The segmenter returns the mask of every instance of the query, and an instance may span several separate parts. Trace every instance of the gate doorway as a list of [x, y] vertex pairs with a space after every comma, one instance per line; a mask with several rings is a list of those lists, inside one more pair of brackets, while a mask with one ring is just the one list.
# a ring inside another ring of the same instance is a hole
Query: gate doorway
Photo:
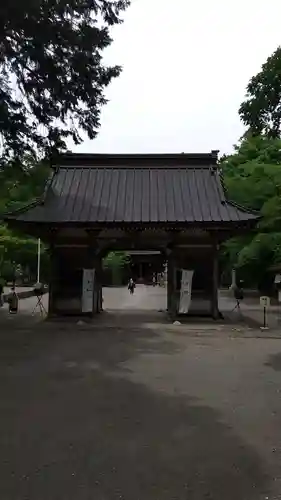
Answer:
[[[111, 259], [103, 259], [103, 279], [102, 296], [103, 310], [111, 311], [130, 312], [137, 311], [164, 312], [167, 308], [167, 284], [166, 261], [164, 255], [159, 250], [127, 250], [122, 253], [112, 253]], [[128, 288], [129, 279], [132, 279], [135, 285], [132, 294]]]

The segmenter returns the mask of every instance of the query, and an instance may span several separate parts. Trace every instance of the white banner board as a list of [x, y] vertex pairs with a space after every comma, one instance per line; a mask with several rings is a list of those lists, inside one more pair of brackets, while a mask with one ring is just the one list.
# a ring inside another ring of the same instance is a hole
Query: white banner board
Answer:
[[182, 269], [181, 286], [180, 296], [179, 311], [180, 314], [187, 314], [189, 310], [191, 301], [192, 283], [193, 276], [194, 272], [193, 270], [188, 270]]
[[93, 310], [93, 302], [94, 286], [95, 270], [93, 269], [83, 269], [82, 291], [82, 311], [83, 313], [92, 312]]

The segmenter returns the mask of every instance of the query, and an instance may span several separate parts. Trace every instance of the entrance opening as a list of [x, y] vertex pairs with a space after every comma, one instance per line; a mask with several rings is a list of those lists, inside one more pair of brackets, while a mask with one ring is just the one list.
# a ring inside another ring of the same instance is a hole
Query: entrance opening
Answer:
[[[166, 262], [162, 252], [155, 250], [130, 250], [121, 252], [110, 252], [103, 260], [103, 287], [102, 291], [103, 301], [103, 310], [127, 313], [135, 311], [158, 312], [165, 312], [167, 308], [167, 279]], [[130, 279], [134, 282], [135, 286], [131, 293], [128, 287]]]

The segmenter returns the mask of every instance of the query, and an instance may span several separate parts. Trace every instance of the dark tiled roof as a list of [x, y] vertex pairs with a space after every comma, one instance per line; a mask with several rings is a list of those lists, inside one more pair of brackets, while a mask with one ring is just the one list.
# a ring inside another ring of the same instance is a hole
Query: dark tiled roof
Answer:
[[47, 190], [44, 202], [27, 210], [13, 215], [18, 221], [54, 223], [68, 222], [95, 223], [112, 223], [133, 222], [137, 223], [216, 222], [246, 221], [258, 219], [256, 215], [226, 200], [219, 172], [213, 155], [96, 155], [92, 158], [88, 155], [70, 155], [68, 161], [64, 160], [56, 170]]

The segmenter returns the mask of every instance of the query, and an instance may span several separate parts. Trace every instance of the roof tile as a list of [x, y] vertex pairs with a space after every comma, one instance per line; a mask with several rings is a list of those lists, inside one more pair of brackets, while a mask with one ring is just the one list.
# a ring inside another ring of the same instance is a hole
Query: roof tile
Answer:
[[88, 165], [83, 166], [63, 165], [57, 169], [50, 184], [43, 204], [31, 208], [16, 215], [17, 220], [29, 222], [79, 222], [83, 223], [128, 222], [138, 222], [142, 223], [155, 222], [165, 223], [188, 222], [219, 222], [242, 221], [257, 219], [257, 215], [233, 204], [226, 199], [225, 193], [218, 170], [211, 164], [190, 164], [184, 165], [180, 157], [180, 164], [162, 165], [157, 164], [132, 166], [124, 165]]

